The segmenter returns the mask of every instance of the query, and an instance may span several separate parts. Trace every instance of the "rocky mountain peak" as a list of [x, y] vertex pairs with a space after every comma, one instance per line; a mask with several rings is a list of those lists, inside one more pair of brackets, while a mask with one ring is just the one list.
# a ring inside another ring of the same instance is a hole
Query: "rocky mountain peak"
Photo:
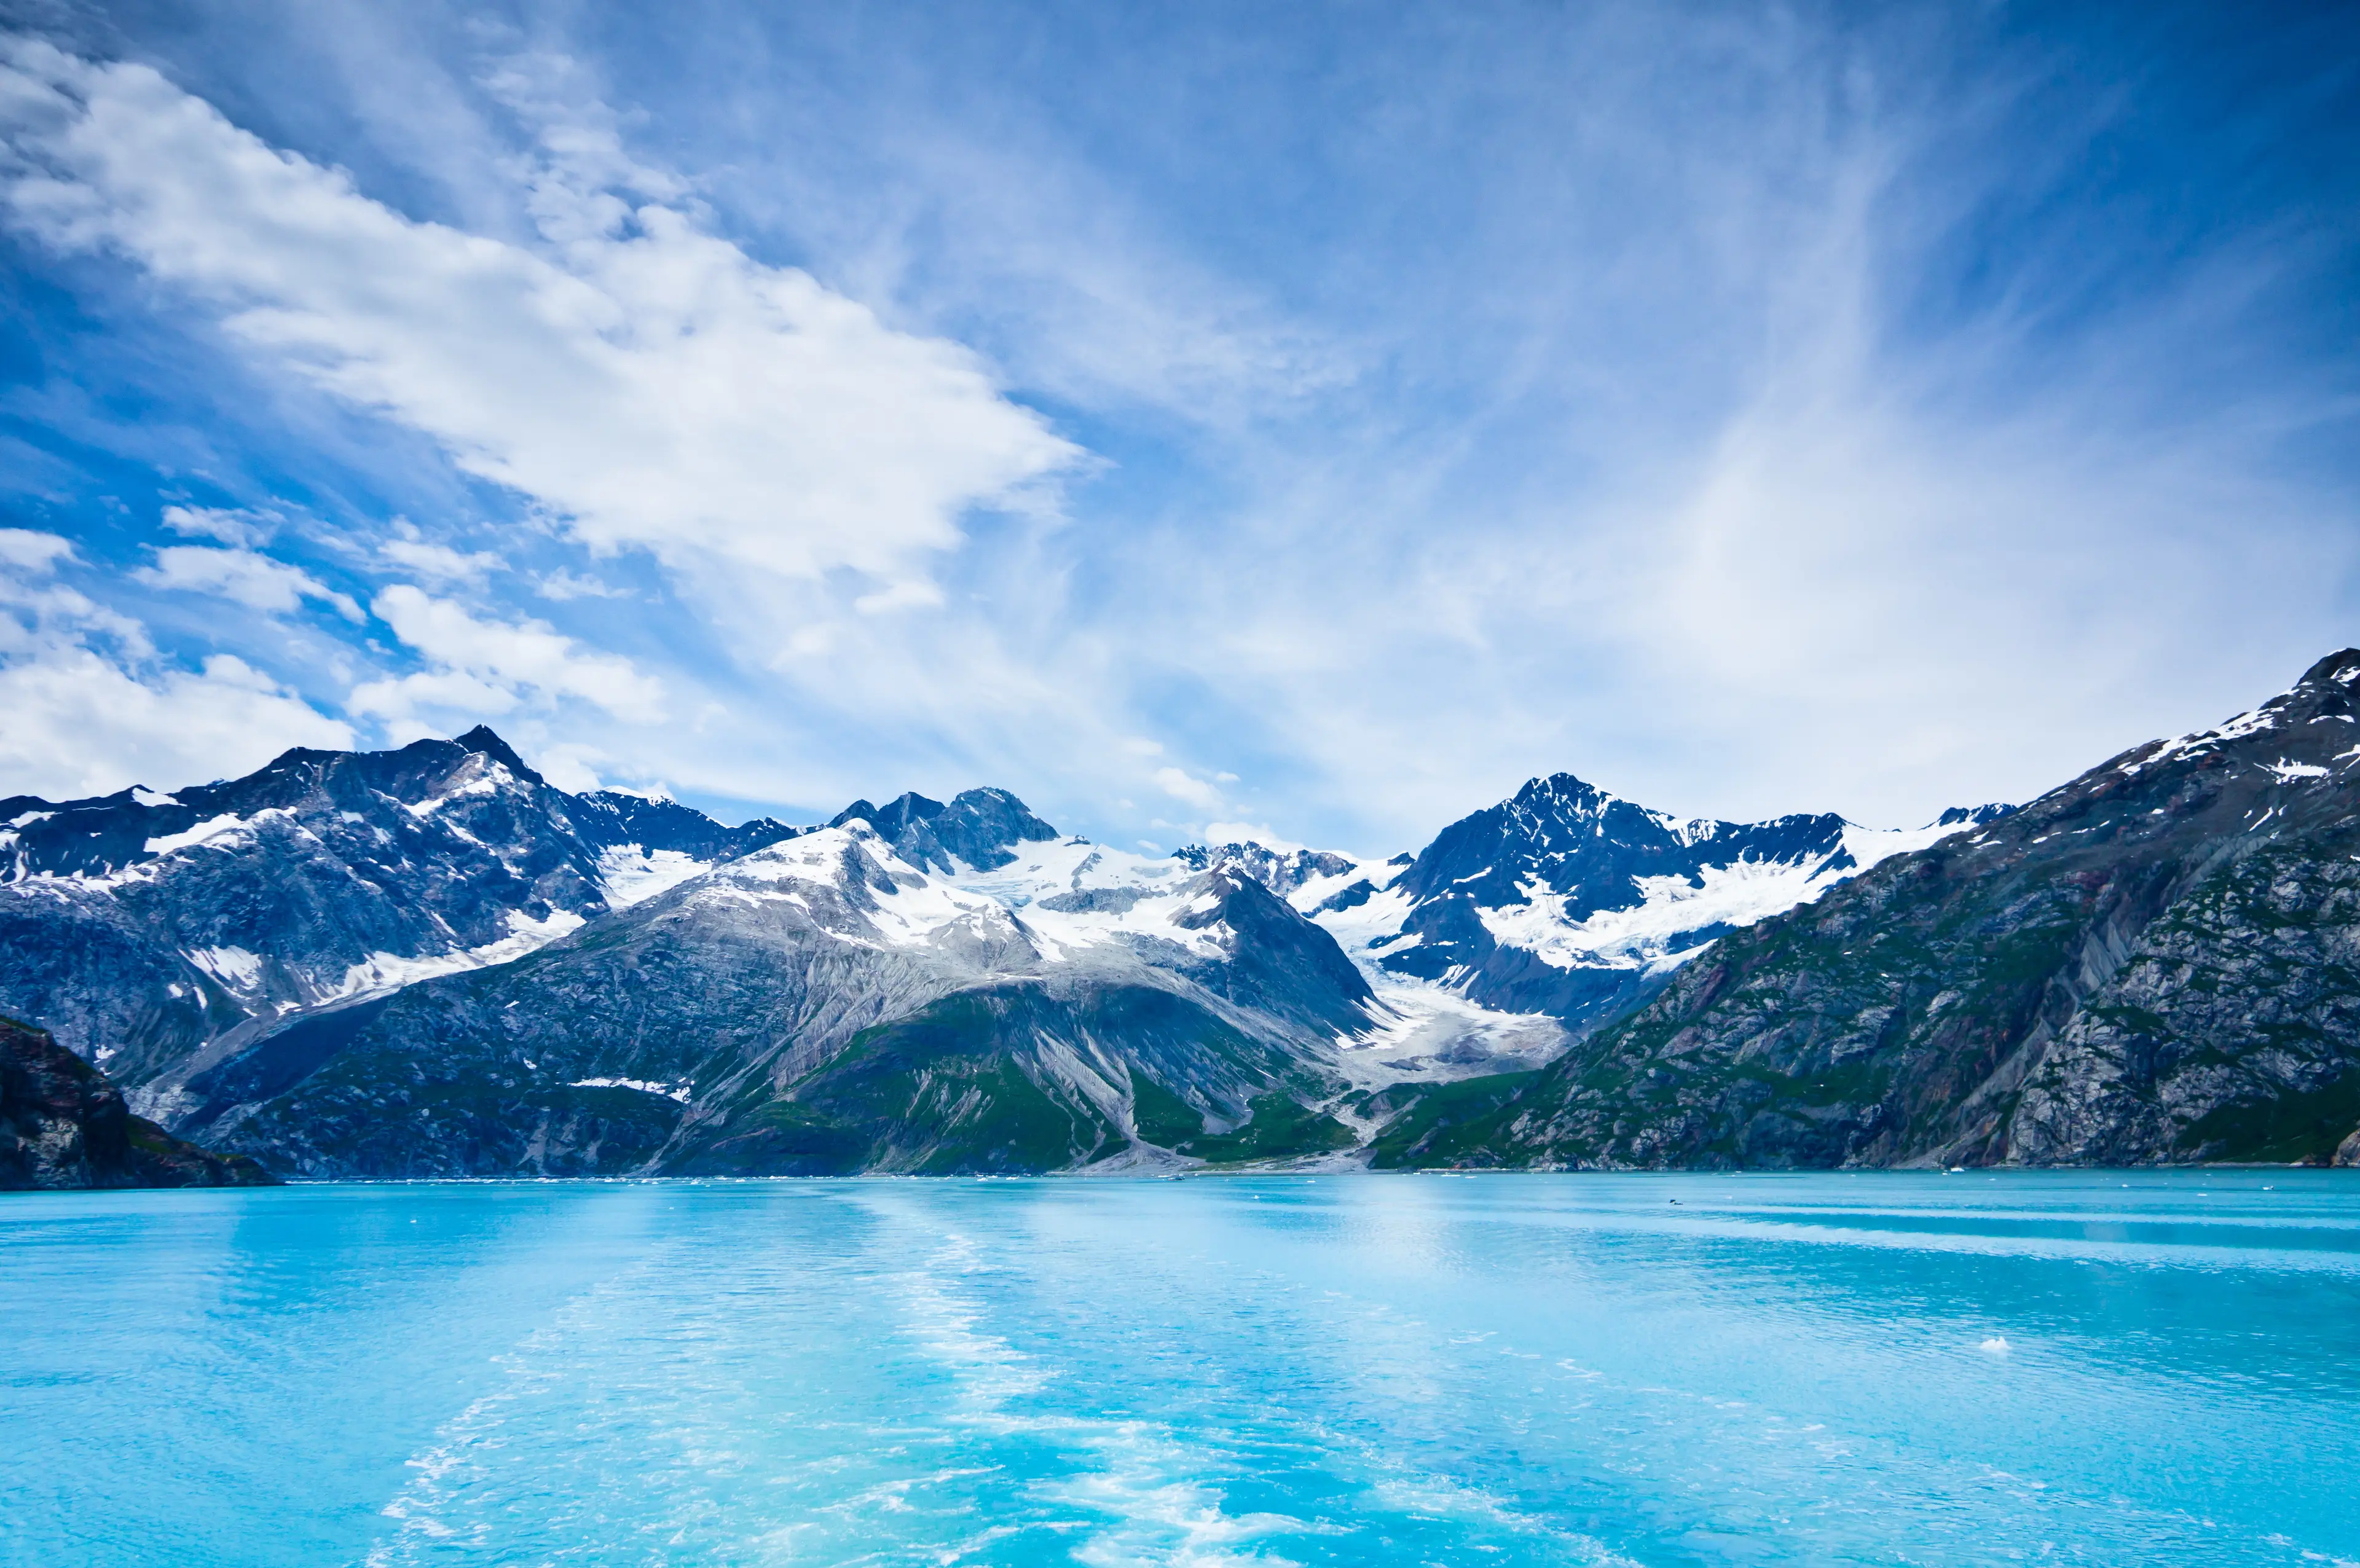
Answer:
[[456, 738], [451, 743], [470, 752], [486, 756], [508, 768], [517, 777], [537, 785], [546, 783], [541, 775], [532, 768], [495, 732], [486, 725], [479, 724]]
[[2136, 1164], [2202, 1160], [2338, 1160], [2360, 1120], [2360, 651], [2319, 660], [2290, 691], [2209, 729], [2136, 746], [2016, 811], [1995, 814], [1719, 942], [1654, 1001], [1596, 1035], [1502, 1113], [1494, 1137], [1518, 1159], [1561, 1164]]
[[2333, 686], [2344, 689], [2347, 692], [2360, 683], [2360, 648], [2347, 648], [2321, 659], [2309, 669], [2298, 683], [2299, 687]]
[[1175, 851], [1173, 857], [1198, 871], [1224, 868], [1247, 876], [1281, 898], [1286, 898], [1311, 882], [1323, 878], [1341, 877], [1353, 871], [1358, 864], [1347, 855], [1308, 849], [1279, 850], [1256, 842], [1247, 841], [1214, 845], [1190, 844]]
[[970, 870], [992, 870], [1011, 863], [1017, 844], [1054, 840], [1058, 831], [1033, 814], [1013, 793], [993, 787], [966, 789], [945, 804], [910, 791], [881, 808], [861, 799], [829, 822], [830, 828], [865, 820], [903, 859], [919, 867], [952, 875], [961, 863]]

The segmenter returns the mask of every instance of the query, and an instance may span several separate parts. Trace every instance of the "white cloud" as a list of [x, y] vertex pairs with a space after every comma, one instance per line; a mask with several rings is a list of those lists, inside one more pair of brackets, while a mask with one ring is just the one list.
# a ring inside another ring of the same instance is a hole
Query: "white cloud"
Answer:
[[31, 574], [46, 574], [58, 561], [73, 558], [73, 545], [62, 537], [43, 532], [16, 528], [0, 528], [0, 562]]
[[543, 598], [562, 602], [588, 598], [626, 598], [633, 596], [629, 590], [615, 587], [597, 578], [574, 573], [562, 567], [533, 578], [535, 591]]
[[670, 562], [712, 558], [793, 576], [847, 567], [902, 581], [915, 559], [957, 542], [959, 515], [971, 505], [1024, 506], [1028, 489], [1079, 455], [1031, 411], [1002, 397], [982, 363], [958, 344], [901, 333], [798, 269], [763, 266], [659, 198], [633, 204], [587, 176], [663, 196], [669, 182], [609, 158], [551, 157], [535, 171], [532, 206], [545, 243], [534, 249], [407, 218], [358, 193], [348, 176], [272, 148], [143, 65], [86, 63], [35, 40], [0, 45], [0, 115], [16, 166], [4, 200], [16, 223], [60, 249], [111, 248], [222, 310], [229, 332], [339, 396], [434, 437], [465, 470], [535, 498], [595, 549], [643, 546]]
[[0, 790], [67, 798], [112, 792], [137, 782], [168, 789], [248, 772], [290, 746], [346, 749], [355, 743], [350, 726], [318, 713], [294, 694], [231, 655], [206, 658], [201, 670], [136, 671], [86, 647], [68, 646], [0, 665], [0, 708], [9, 718], [0, 728]]
[[327, 604], [348, 620], [359, 622], [364, 616], [352, 597], [331, 589], [300, 569], [246, 550], [176, 546], [158, 550], [156, 565], [133, 572], [134, 580], [159, 588], [213, 594], [269, 614], [291, 614], [307, 599]]
[[405, 644], [424, 656], [435, 668], [419, 673], [365, 683], [355, 688], [346, 704], [352, 713], [413, 721], [428, 711], [487, 716], [514, 711], [529, 691], [546, 701], [577, 698], [622, 719], [652, 724], [665, 716], [662, 684], [620, 656], [592, 651], [541, 621], [511, 624], [478, 618], [453, 601], [435, 599], [412, 584], [395, 584], [377, 594], [370, 607]]
[[251, 550], [267, 543], [285, 519], [273, 510], [233, 509], [168, 506], [162, 509], [161, 521], [166, 528], [185, 537], [208, 538], [224, 545]]
[[1223, 800], [1220, 792], [1213, 785], [1192, 776], [1177, 767], [1167, 766], [1157, 770], [1153, 776], [1155, 782], [1168, 794], [1189, 804], [1208, 810], [1218, 808]]
[[473, 585], [480, 584], [489, 572], [500, 569], [503, 563], [497, 555], [488, 552], [467, 552], [411, 538], [397, 538], [382, 541], [377, 551], [386, 561], [410, 572], [439, 582]]
[[534, 766], [552, 785], [571, 792], [585, 793], [609, 787], [601, 777], [597, 765], [612, 760], [601, 748], [575, 743], [541, 746], [534, 756]]
[[109, 793], [138, 782], [169, 788], [248, 771], [291, 746], [342, 747], [354, 744], [350, 727], [312, 709], [294, 693], [232, 655], [215, 654], [194, 671], [158, 661], [143, 626], [49, 579], [56, 563], [72, 553], [64, 539], [24, 530], [0, 530], [0, 794], [21, 792], [64, 798]]

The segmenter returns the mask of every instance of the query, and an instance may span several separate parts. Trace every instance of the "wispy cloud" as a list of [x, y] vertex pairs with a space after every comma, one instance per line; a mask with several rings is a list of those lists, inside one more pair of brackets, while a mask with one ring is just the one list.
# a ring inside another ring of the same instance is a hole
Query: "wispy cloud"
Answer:
[[292, 614], [307, 600], [326, 604], [350, 622], [364, 619], [358, 604], [348, 595], [327, 587], [307, 572], [248, 550], [176, 546], [158, 550], [154, 565], [132, 572], [133, 580], [162, 589], [213, 594], [268, 614]]

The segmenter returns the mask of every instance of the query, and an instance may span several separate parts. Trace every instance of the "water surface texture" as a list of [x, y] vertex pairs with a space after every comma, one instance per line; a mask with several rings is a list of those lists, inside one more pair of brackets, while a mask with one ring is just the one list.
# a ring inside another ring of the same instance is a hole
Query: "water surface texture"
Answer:
[[2360, 1561], [2360, 1179], [2348, 1172], [1317, 1178], [1153, 1181], [543, 1183], [15, 1196], [0, 1199], [0, 1560], [11, 1564], [939, 1563], [2314, 1563]]

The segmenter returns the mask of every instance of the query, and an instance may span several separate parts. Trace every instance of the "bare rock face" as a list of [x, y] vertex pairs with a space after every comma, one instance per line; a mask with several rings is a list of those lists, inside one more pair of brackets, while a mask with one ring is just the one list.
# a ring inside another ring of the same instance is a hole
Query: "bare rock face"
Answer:
[[2360, 1127], [2356, 1127], [2338, 1147], [2332, 1162], [2336, 1168], [2360, 1168]]
[[0, 1190], [272, 1185], [275, 1180], [249, 1159], [220, 1157], [165, 1134], [152, 1123], [129, 1114], [120, 1092], [96, 1069], [56, 1043], [45, 1031], [0, 1018]]
[[2360, 1116], [2360, 649], [2323, 659], [2289, 691], [2213, 729], [2132, 749], [2014, 813], [1877, 866], [1811, 904], [1722, 938], [1653, 1001], [1524, 1083], [1422, 1130], [1418, 1161], [1620, 1167], [2171, 1163], [2236, 1160], [2315, 1163], [2360, 1158], [2352, 1132]]

